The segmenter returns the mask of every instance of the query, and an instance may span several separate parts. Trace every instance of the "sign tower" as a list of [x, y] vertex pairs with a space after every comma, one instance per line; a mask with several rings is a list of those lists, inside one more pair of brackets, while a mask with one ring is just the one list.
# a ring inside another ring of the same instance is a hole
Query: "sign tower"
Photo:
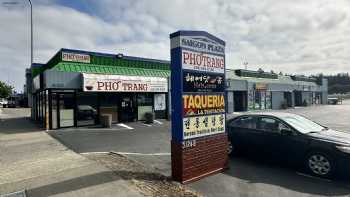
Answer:
[[172, 164], [172, 176], [174, 180], [185, 183], [197, 180], [203, 177], [222, 170], [227, 166], [227, 134], [225, 130], [225, 42], [222, 40], [204, 31], [179, 31], [170, 34], [171, 44], [171, 94], [172, 126], [171, 154]]

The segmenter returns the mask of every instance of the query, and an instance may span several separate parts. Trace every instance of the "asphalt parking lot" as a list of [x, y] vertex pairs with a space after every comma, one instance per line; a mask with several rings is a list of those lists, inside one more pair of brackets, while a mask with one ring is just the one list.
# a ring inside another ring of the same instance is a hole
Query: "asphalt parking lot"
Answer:
[[[190, 184], [189, 186], [208, 196], [350, 196], [350, 182], [342, 180], [332, 181], [308, 176], [290, 168], [276, 164], [244, 157], [230, 158], [230, 168], [226, 171]], [[50, 131], [50, 134], [67, 146], [78, 153], [95, 152], [106, 152], [113, 151], [121, 153], [133, 159], [146, 165], [154, 167], [164, 174], [169, 175], [171, 171], [170, 160], [170, 122], [164, 120], [160, 120], [150, 126], [146, 125], [140, 122], [128, 123], [126, 127], [122, 125], [109, 129], [77, 128], [79, 129], [66, 129]], [[330, 128], [350, 132], [350, 101], [344, 101], [342, 105], [329, 105], [290, 109], [286, 111], [303, 115]]]

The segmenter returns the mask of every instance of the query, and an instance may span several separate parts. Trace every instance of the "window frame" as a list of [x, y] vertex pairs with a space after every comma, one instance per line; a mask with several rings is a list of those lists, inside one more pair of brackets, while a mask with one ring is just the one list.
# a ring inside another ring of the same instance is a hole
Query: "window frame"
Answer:
[[294, 134], [295, 134], [295, 129], [286, 123], [282, 120], [276, 117], [272, 116], [258, 116], [257, 119], [257, 127], [256, 129], [265, 133], [275, 134], [282, 135], [281, 131], [280, 126], [278, 126], [279, 130], [277, 131], [278, 132], [264, 129], [262, 129], [260, 123], [261, 125], [261, 119], [266, 118], [266, 119], [270, 119], [274, 120], [278, 122], [278, 124], [282, 124], [283, 126], [287, 128]]
[[[248, 115], [250, 116], [246, 115], [245, 116], [241, 116], [237, 117], [230, 121], [228, 125], [230, 126], [228, 127], [231, 127], [243, 129], [257, 129], [256, 116]], [[235, 126], [231, 124], [233, 124], [237, 122], [242, 120], [244, 118], [253, 118], [254, 121], [255, 119], [255, 128], [242, 127], [237, 125], [237, 123]]]

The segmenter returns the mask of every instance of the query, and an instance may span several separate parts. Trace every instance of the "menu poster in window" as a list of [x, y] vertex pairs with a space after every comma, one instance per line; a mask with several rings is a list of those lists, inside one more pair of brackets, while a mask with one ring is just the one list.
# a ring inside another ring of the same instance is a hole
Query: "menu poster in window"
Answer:
[[157, 111], [161, 111], [166, 110], [166, 98], [165, 94], [154, 94], [154, 110]]

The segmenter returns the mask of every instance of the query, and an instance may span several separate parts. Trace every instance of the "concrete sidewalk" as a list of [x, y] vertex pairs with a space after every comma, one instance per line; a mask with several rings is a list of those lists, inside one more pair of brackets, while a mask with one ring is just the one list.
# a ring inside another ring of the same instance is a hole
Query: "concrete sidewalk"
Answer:
[[70, 150], [55, 140], [45, 132], [39, 130], [31, 123], [26, 118], [13, 115], [6, 115], [6, 109], [0, 109], [2, 111], [0, 115], [0, 191], [0, 195], [25, 189], [27, 190], [27, 196], [114, 196], [142, 196], [134, 185], [130, 184], [127, 180], [123, 180], [109, 169]]

